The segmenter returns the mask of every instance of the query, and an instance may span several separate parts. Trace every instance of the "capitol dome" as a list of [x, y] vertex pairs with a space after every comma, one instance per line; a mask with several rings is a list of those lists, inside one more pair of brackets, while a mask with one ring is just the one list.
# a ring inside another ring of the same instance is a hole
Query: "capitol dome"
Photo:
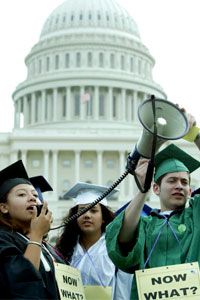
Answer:
[[19, 108], [16, 109], [16, 127], [40, 127], [80, 127], [80, 122], [82, 128], [90, 126], [98, 128], [106, 127], [119, 129], [123, 123], [125, 129], [132, 129], [132, 125], [137, 119], [136, 107], [151, 93], [160, 98], [166, 98], [165, 94], [161, 87], [153, 80], [152, 71], [155, 62], [146, 46], [142, 43], [137, 26], [131, 16], [114, 0], [67, 0], [53, 11], [44, 23], [39, 40], [33, 47], [25, 60], [27, 67], [27, 79], [19, 85], [13, 94], [13, 98], [16, 106], [21, 101], [25, 103], [21, 107], [21, 116], [23, 116], [23, 122], [19, 121], [20, 116], [18, 112]]
[[55, 36], [62, 35], [72, 29], [78, 31], [83, 31], [87, 30], [92, 27], [93, 30], [97, 30], [110, 31], [111, 34], [114, 31], [119, 33], [121, 32], [129, 34], [137, 40], [141, 39], [140, 38], [137, 26], [133, 19], [124, 8], [121, 7], [116, 1], [112, 0], [103, 0], [99, 1], [93, 0], [68, 0], [61, 5], [53, 11], [46, 21], [41, 33], [41, 39], [44, 39]]
[[[153, 69], [155, 61], [139, 34], [138, 28], [133, 19], [115, 0], [66, 0], [63, 4], [56, 8], [49, 16], [45, 22], [37, 43], [32, 48], [25, 59], [27, 70], [27, 76], [24, 81], [19, 84], [13, 94], [15, 109], [14, 137], [16, 142], [11, 143], [13, 155], [23, 160], [32, 172], [32, 177], [42, 173], [52, 185], [54, 192], [51, 204], [62, 215], [63, 208], [67, 203], [57, 201], [65, 191], [78, 181], [89, 182], [101, 185], [110, 186], [124, 171], [127, 156], [140, 137], [141, 131], [137, 113], [138, 106], [152, 94], [159, 98], [167, 98], [162, 88], [153, 78]], [[119, 184], [121, 202], [130, 199], [134, 193], [133, 179], [129, 177]], [[111, 206], [117, 207], [119, 204], [116, 200]]]

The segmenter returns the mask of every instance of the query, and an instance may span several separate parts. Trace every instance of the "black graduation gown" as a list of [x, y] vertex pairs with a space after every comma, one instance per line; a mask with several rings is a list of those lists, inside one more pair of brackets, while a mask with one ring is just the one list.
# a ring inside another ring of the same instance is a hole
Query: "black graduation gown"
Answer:
[[50, 266], [51, 266], [51, 270], [48, 272], [46, 272], [41, 261], [40, 266], [39, 271], [35, 269], [32, 263], [27, 259], [23, 255], [27, 246], [27, 241], [21, 236], [15, 232], [11, 231], [8, 227], [0, 226], [0, 299], [27, 299], [25, 300], [34, 299], [38, 299], [53, 300], [60, 299], [58, 290], [54, 274], [54, 268], [52, 260], [48, 253], [43, 249], [42, 251]]

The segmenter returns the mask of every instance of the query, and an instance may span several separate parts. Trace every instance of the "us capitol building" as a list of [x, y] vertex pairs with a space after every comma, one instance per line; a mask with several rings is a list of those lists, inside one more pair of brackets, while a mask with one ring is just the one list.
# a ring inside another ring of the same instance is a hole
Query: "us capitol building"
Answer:
[[[48, 201], [50, 208], [53, 212], [56, 226], [72, 204], [72, 200], [62, 200], [62, 194], [78, 181], [81, 181], [110, 186], [125, 170], [128, 153], [132, 150], [141, 134], [142, 128], [138, 120], [137, 111], [138, 105], [153, 94], [158, 98], [167, 99], [166, 94], [160, 85], [153, 80], [152, 73], [155, 61], [147, 48], [142, 42], [136, 23], [126, 10], [113, 0], [67, 0], [53, 11], [44, 23], [39, 40], [33, 47], [25, 59], [27, 70], [27, 78], [17, 86], [13, 94], [13, 100], [15, 109], [14, 118], [14, 127], [12, 133], [0, 133], [0, 150], [1, 154], [0, 167], [3, 168], [19, 159], [23, 160], [30, 176], [43, 175], [52, 185], [54, 192], [45, 193], [45, 197]], [[116, 209], [132, 198], [136, 187], [133, 176], [129, 174], [119, 185], [120, 192], [118, 196], [110, 200], [110, 206]], [[197, 149], [189, 143], [181, 141], [191, 154]], [[197, 178], [194, 184], [200, 185]]]

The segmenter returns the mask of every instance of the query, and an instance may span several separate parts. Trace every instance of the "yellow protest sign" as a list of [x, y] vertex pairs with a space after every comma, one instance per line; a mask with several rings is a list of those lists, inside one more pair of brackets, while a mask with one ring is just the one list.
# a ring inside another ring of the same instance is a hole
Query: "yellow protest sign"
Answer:
[[139, 300], [158, 300], [178, 299], [182, 300], [186, 299], [189, 300], [196, 299], [200, 300], [200, 274], [198, 262], [193, 262], [195, 263], [191, 263], [155, 268], [148, 269], [136, 271], [136, 278], [138, 293]]
[[61, 300], [67, 300], [65, 299], [76, 300], [86, 300], [86, 299], [82, 282], [80, 272], [79, 270], [64, 264], [56, 263], [55, 264], [55, 274], [60, 294]]
[[86, 299], [89, 300], [112, 300], [112, 289], [109, 285], [109, 287], [97, 286], [84, 286]]

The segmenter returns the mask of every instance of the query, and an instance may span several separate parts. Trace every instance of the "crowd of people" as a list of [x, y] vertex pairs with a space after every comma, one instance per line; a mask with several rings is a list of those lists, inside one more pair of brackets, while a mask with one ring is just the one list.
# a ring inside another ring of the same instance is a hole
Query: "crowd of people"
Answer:
[[[87, 211], [64, 227], [54, 246], [50, 245], [45, 241], [54, 219], [52, 213], [48, 208], [48, 203], [43, 198], [43, 192], [53, 190], [43, 176], [29, 177], [21, 159], [0, 172], [0, 299], [57, 299], [61, 298], [55, 274], [55, 262], [70, 266], [79, 270], [84, 287], [106, 290], [110, 289], [110, 300], [139, 300], [135, 271], [165, 266], [196, 262], [200, 262], [200, 224], [199, 220], [200, 198], [198, 194], [191, 198], [190, 174], [200, 167], [200, 162], [172, 143], [155, 155], [155, 170], [152, 185], [152, 191], [160, 198], [160, 209], [152, 209], [150, 216], [143, 216], [142, 212], [148, 192], [144, 193], [139, 191], [125, 208], [116, 216], [108, 205], [109, 195]], [[68, 191], [65, 196], [74, 199], [74, 205], [65, 216], [64, 222], [98, 198], [107, 188], [103, 186], [79, 182]], [[148, 164], [148, 159], [141, 158], [138, 163], [135, 172], [141, 185], [144, 183]], [[194, 141], [200, 150], [200, 138], [197, 134]], [[191, 128], [195, 122], [191, 115], [189, 121]], [[111, 193], [117, 193], [114, 189]]]

